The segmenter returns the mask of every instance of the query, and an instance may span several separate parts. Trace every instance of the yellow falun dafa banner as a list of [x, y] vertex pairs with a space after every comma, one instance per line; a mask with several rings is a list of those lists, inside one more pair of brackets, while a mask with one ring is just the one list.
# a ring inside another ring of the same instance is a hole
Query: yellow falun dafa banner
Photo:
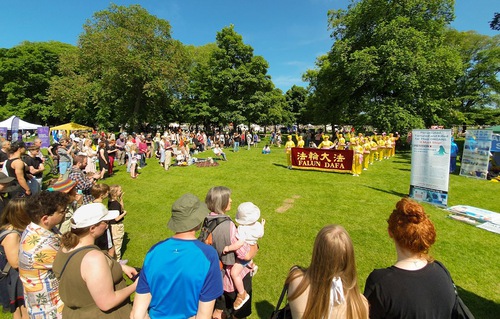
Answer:
[[295, 169], [314, 170], [336, 172], [349, 173], [352, 171], [353, 157], [353, 151], [351, 150], [318, 149], [312, 148], [292, 148], [291, 152], [292, 166]]

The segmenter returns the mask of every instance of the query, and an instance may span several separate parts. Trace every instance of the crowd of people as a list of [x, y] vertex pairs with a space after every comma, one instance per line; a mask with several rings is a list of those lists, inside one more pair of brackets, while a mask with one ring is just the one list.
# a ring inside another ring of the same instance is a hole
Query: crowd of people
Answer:
[[[147, 318], [245, 318], [251, 314], [252, 292], [252, 280], [258, 268], [252, 261], [258, 250], [257, 240], [264, 235], [264, 220], [260, 221], [260, 209], [250, 202], [239, 204], [234, 223], [227, 213], [232, 209], [231, 189], [221, 186], [210, 188], [203, 203], [195, 195], [185, 194], [173, 203], [168, 226], [175, 234], [171, 237], [153, 246], [146, 255], [141, 270], [129, 266], [120, 257], [119, 239], [123, 240], [123, 192], [120, 186], [94, 185], [92, 194], [97, 195], [91, 203], [83, 205], [83, 196], [75, 192], [77, 182], [70, 180], [60, 180], [50, 189], [29, 197], [20, 197], [10, 200], [2, 211], [1, 226], [1, 247], [11, 268], [0, 281], [2, 305], [17, 318]], [[388, 218], [388, 233], [394, 242], [397, 255], [396, 263], [388, 268], [374, 270], [367, 279], [363, 295], [359, 290], [353, 244], [346, 230], [338, 225], [326, 225], [317, 235], [309, 268], [293, 266], [286, 280], [292, 318], [451, 318], [456, 296], [452, 281], [443, 265], [429, 256], [429, 250], [436, 238], [435, 228], [421, 205], [407, 198], [402, 198]], [[217, 225], [211, 230], [212, 240], [209, 245], [197, 238], [198, 230], [212, 221]], [[123, 273], [133, 281], [127, 286]], [[106, 208], [102, 200], [110, 195]], [[107, 243], [103, 246], [98, 243], [103, 237]], [[62, 224], [69, 222], [69, 227], [64, 231]], [[109, 242], [114, 243], [115, 249], [110, 251]], [[133, 304], [129, 297], [136, 292]]]
[[[363, 170], [368, 170], [369, 165], [373, 165], [375, 161], [381, 161], [395, 156], [396, 144], [400, 137], [398, 133], [391, 133], [387, 135], [385, 132], [380, 135], [375, 133], [369, 136], [362, 133], [355, 134], [354, 132], [343, 133], [339, 131], [335, 131], [336, 137], [335, 141], [330, 140], [330, 136], [320, 131], [314, 135], [315, 138], [313, 142], [311, 132], [302, 132], [287, 136], [287, 141], [284, 146], [285, 150], [288, 169], [292, 169], [291, 149], [295, 147], [302, 148], [307, 144], [309, 148], [320, 149], [353, 150], [353, 157], [352, 172], [353, 176], [359, 176]], [[270, 140], [271, 145], [275, 144], [275, 139], [278, 138], [280, 142], [276, 146], [281, 147], [281, 135], [278, 133], [274, 138], [272, 134]], [[261, 153], [268, 154], [271, 152], [267, 143]]]
[[[38, 156], [39, 146], [26, 147], [22, 142], [13, 142], [5, 148], [10, 154], [3, 164], [9, 169], [8, 174], [0, 173], [0, 193], [10, 195], [0, 198], [0, 256], [4, 256], [9, 268], [0, 277], [0, 299], [4, 308], [18, 318], [247, 318], [252, 312], [252, 281], [259, 267], [252, 261], [259, 249], [258, 241], [264, 234], [265, 220], [261, 218], [260, 209], [251, 202], [240, 203], [234, 222], [228, 214], [232, 208], [231, 190], [223, 185], [208, 189], [204, 202], [192, 194], [184, 194], [172, 204], [168, 226], [174, 233], [172, 237], [156, 244], [146, 253], [142, 269], [131, 267], [123, 258], [124, 220], [127, 214], [124, 205], [124, 191], [120, 185], [106, 185], [105, 180], [113, 171], [114, 161], [126, 167], [132, 178], [137, 178], [137, 170], [145, 167], [145, 159], [154, 156], [166, 171], [176, 156], [192, 156], [195, 151], [212, 148], [223, 160], [227, 160], [222, 147], [227, 144], [225, 134], [204, 138], [202, 133], [185, 134], [168, 131], [161, 135], [121, 134], [116, 141], [112, 135], [99, 136], [96, 141], [86, 136], [61, 137], [59, 144], [52, 146], [51, 154], [59, 159], [59, 179], [44, 190], [40, 183], [35, 191], [29, 181], [37, 182], [36, 171], [44, 167], [43, 159]], [[341, 225], [327, 225], [320, 230], [314, 243], [309, 267], [293, 266], [287, 276], [288, 300], [293, 318], [451, 318], [456, 297], [453, 283], [444, 266], [429, 255], [429, 250], [436, 240], [436, 230], [421, 205], [407, 198], [402, 198], [388, 218], [388, 233], [395, 245], [397, 261], [388, 268], [374, 270], [367, 279], [364, 294], [359, 290], [353, 244], [347, 231]], [[358, 147], [363, 136], [349, 136], [347, 143], [340, 133], [333, 143], [325, 134], [319, 148]], [[391, 148], [387, 147], [373, 152], [380, 159], [393, 156]], [[40, 163], [31, 165], [20, 159], [26, 150]], [[207, 231], [208, 225], [215, 225], [210, 231], [211, 241], [199, 240], [197, 233]], [[229, 142], [235, 152], [239, 150], [242, 137], [233, 136]], [[393, 137], [381, 134], [381, 138], [367, 137], [371, 150], [373, 141], [389, 140]], [[300, 147], [307, 143], [301, 135], [295, 135]], [[247, 147], [259, 141], [252, 139], [245, 139]], [[289, 137], [284, 149], [295, 146]], [[134, 303], [129, 297], [135, 292]], [[130, 279], [128, 285], [124, 275]]]
[[62, 176], [69, 170], [72, 164], [71, 157], [75, 155], [83, 155], [87, 157], [87, 164], [84, 170], [87, 174], [99, 173], [98, 179], [104, 179], [112, 175], [115, 161], [118, 166], [126, 165], [127, 171], [133, 179], [138, 178], [138, 171], [147, 165], [146, 158], [156, 158], [159, 164], [167, 171], [173, 165], [184, 166], [191, 165], [197, 161], [196, 155], [211, 149], [214, 155], [210, 157], [216, 160], [228, 161], [225, 149], [232, 148], [233, 153], [239, 151], [240, 146], [250, 149], [251, 145], [256, 147], [260, 139], [256, 132], [235, 132], [231, 134], [224, 132], [208, 135], [203, 131], [196, 130], [192, 131], [179, 129], [167, 129], [162, 133], [158, 132], [154, 136], [150, 133], [120, 133], [116, 140], [114, 134], [80, 132], [67, 137], [65, 132], [55, 139], [55, 143], [48, 148], [51, 159], [59, 168], [59, 172]]

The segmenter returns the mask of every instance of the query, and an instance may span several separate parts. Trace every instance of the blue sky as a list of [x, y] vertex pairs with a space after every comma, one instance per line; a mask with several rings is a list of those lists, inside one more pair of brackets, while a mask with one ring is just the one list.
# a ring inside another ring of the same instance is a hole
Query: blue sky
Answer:
[[[118, 0], [112, 1], [90, 0], [0, 0], [0, 48], [10, 48], [24, 41], [34, 42], [54, 40], [76, 45], [79, 36], [83, 31], [82, 27], [86, 20], [92, 17], [93, 13], [108, 8], [111, 2], [120, 5], [140, 4], [152, 14], [169, 21], [172, 27], [172, 36], [185, 44], [201, 45], [215, 41], [215, 34], [227, 25], [234, 24], [236, 31], [243, 36], [243, 41], [254, 48], [254, 54], [263, 56], [270, 64], [269, 72], [275, 85], [286, 92], [293, 84], [305, 86], [301, 79], [302, 74], [308, 69], [313, 68], [316, 57], [327, 52], [332, 44], [327, 27], [327, 10], [332, 9], [345, 8], [349, 0], [179, 0]], [[456, 19], [452, 26], [460, 31], [473, 30], [486, 35], [495, 35], [500, 33], [489, 28], [489, 23], [495, 11], [500, 12], [500, 0], [456, 0]]]

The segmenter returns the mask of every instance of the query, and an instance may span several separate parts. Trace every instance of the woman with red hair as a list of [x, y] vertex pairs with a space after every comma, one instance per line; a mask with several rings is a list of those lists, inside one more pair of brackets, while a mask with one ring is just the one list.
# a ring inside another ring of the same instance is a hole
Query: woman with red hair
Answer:
[[395, 244], [397, 259], [393, 266], [383, 269], [375, 269], [369, 276], [366, 282], [364, 294], [370, 305], [370, 318], [451, 318], [456, 296], [453, 284], [444, 266], [430, 257], [428, 253], [436, 238], [435, 228], [420, 204], [408, 198], [403, 198], [397, 204], [388, 220], [388, 233]]

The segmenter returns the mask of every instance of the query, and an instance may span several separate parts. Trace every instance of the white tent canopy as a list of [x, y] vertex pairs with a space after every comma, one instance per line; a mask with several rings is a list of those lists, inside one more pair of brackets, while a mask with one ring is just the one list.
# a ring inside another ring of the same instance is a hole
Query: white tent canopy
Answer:
[[[19, 124], [18, 129], [21, 130], [34, 130], [40, 127], [42, 127], [42, 125], [35, 124], [29, 123], [20, 119], [19, 120]], [[16, 116], [11, 116], [11, 117], [1, 122], [0, 123], [0, 127], [5, 127], [9, 130], [13, 129], [12, 128], [12, 124]]]

